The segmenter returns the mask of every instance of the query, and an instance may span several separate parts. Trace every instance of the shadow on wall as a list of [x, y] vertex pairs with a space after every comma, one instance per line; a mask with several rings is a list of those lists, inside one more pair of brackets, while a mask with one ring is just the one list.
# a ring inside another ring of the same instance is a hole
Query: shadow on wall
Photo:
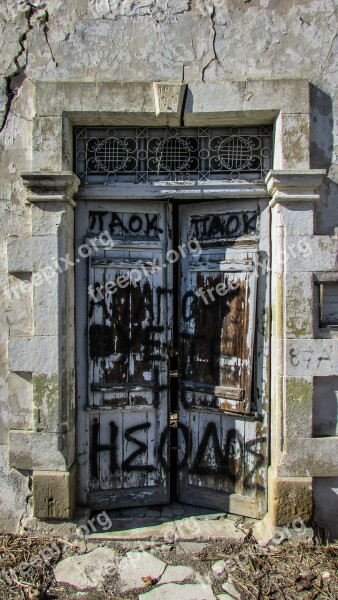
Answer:
[[338, 477], [322, 477], [313, 479], [314, 509], [314, 518], [317, 524], [324, 529], [326, 536], [330, 530], [331, 540], [338, 540]]
[[332, 101], [328, 95], [314, 85], [310, 84], [310, 169], [325, 169], [327, 174], [324, 178], [321, 189], [320, 200], [315, 209], [315, 233], [325, 235], [334, 235], [334, 230], [338, 225], [338, 183], [328, 176], [332, 164], [333, 142], [333, 124]]

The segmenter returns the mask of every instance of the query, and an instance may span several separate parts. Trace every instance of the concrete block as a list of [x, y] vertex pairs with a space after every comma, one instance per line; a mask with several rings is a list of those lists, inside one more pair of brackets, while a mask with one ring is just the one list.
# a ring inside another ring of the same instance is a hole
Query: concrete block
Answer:
[[12, 338], [9, 342], [8, 352], [9, 368], [12, 371], [18, 371], [31, 372], [43, 374], [53, 374], [58, 373], [59, 367], [59, 347], [60, 341], [58, 336], [40, 336], [36, 337], [18, 337]]
[[55, 171], [62, 170], [62, 116], [56, 117], [35, 117], [33, 121], [33, 169], [37, 171]]
[[306, 378], [285, 378], [285, 438], [312, 438], [312, 396], [313, 392], [312, 377]]
[[61, 472], [53, 471], [33, 472], [33, 506], [34, 516], [41, 519], [66, 520], [72, 519], [74, 515], [76, 503], [77, 466], [74, 464], [69, 471]]
[[306, 478], [287, 477], [283, 478], [279, 477], [269, 477], [269, 513], [274, 526], [290, 525], [294, 519], [301, 519], [305, 522], [311, 521], [313, 513], [312, 484], [312, 479], [308, 477]]
[[285, 300], [285, 336], [288, 338], [313, 338], [314, 304], [313, 300], [314, 296], [314, 289], [313, 277], [311, 273], [298, 273], [286, 273], [284, 278]]
[[33, 246], [31, 237], [27, 238], [9, 238], [7, 242], [7, 250], [8, 272], [13, 273], [28, 272], [32, 271], [33, 259], [33, 254], [32, 250]]
[[312, 412], [313, 434], [314, 437], [329, 436], [338, 436], [338, 379], [337, 375], [332, 377], [314, 377], [313, 382], [313, 401]]
[[318, 376], [329, 376], [338, 374], [338, 339], [296, 339], [292, 340], [286, 340], [285, 345], [286, 357], [286, 375], [291, 377]]

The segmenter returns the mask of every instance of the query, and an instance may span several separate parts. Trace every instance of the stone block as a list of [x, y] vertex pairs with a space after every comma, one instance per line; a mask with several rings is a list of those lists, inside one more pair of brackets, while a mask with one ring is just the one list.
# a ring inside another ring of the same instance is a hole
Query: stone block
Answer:
[[312, 395], [313, 393], [312, 378], [285, 378], [285, 437], [290, 438], [312, 438]]
[[37, 171], [55, 171], [62, 170], [62, 116], [57, 117], [35, 117], [33, 121], [33, 168]]
[[301, 519], [306, 523], [311, 521], [313, 513], [312, 482], [312, 478], [299, 478], [291, 477], [287, 478], [273, 477], [269, 477], [269, 511], [272, 522], [274, 526], [278, 526], [291, 525], [293, 520], [297, 519]]
[[57, 336], [59, 332], [59, 296], [57, 286], [52, 282], [57, 280], [57, 275], [56, 273], [52, 281], [46, 281], [41, 274], [41, 278], [37, 279], [37, 283], [42, 283], [42, 285], [33, 285], [33, 308], [34, 332], [36, 336]]
[[63, 471], [69, 467], [67, 457], [61, 452], [60, 448], [63, 443], [62, 433], [48, 433], [28, 431], [11, 430], [8, 435], [9, 451], [9, 462], [10, 466], [18, 469], [30, 471], [35, 470], [46, 470], [46, 467], [58, 471]]
[[33, 303], [32, 294], [31, 273], [16, 273], [16, 275], [9, 275], [9, 283], [8, 292], [6, 289], [6, 295], [9, 301], [6, 316], [9, 326], [9, 331], [10, 337], [24, 337], [31, 336], [33, 333], [32, 307]]
[[[262, 124], [272, 122], [279, 112], [286, 113], [304, 113], [300, 120], [306, 119], [306, 115], [309, 111], [309, 86], [307, 80], [269, 80], [261, 81], [250, 80], [246, 81], [227, 81], [223, 83], [190, 83], [188, 89], [184, 117], [185, 125], [190, 126], [202, 124], [209, 125], [224, 122], [225, 115], [228, 124], [239, 124], [247, 122]], [[305, 140], [301, 139], [302, 145]], [[305, 127], [303, 121], [301, 126]]]
[[277, 475], [281, 477], [287, 477], [291, 474], [296, 477], [304, 477], [308, 476], [317, 477], [326, 477], [335, 476], [338, 471], [338, 464], [337, 441], [336, 437], [306, 438], [301, 437], [297, 438], [284, 438], [285, 449], [277, 468]]
[[139, 594], [139, 600], [171, 600], [174, 598], [178, 597], [182, 600], [214, 600], [215, 597], [211, 586], [205, 583], [201, 584], [181, 584], [169, 583], [155, 588], [143, 594]]
[[76, 503], [77, 473], [77, 466], [74, 464], [69, 471], [62, 472], [56, 471], [47, 471], [33, 472], [33, 504], [34, 516], [41, 519], [68, 520], [72, 519], [74, 515]]
[[312, 236], [314, 228], [314, 209], [312, 203], [304, 202], [300, 202], [294, 203], [286, 201], [277, 205], [277, 212], [279, 213], [280, 221], [284, 226], [286, 236], [297, 236], [299, 239], [303, 236]]
[[[313, 338], [314, 304], [314, 286], [312, 274], [308, 272], [304, 273], [286, 273], [284, 278], [285, 300], [285, 334], [287, 338]], [[291, 250], [297, 254], [298, 252], [297, 246]]]
[[33, 259], [33, 254], [32, 250], [33, 246], [31, 237], [27, 238], [9, 238], [7, 242], [7, 250], [8, 272], [13, 273], [28, 272], [32, 271]]
[[338, 374], [338, 339], [302, 339], [287, 340], [285, 341], [286, 362], [285, 367], [287, 376], [295, 377], [314, 376], [330, 376]]
[[59, 349], [60, 339], [56, 336], [39, 336], [37, 337], [13, 337], [9, 342], [8, 352], [9, 368], [12, 371], [18, 371], [31, 372], [43, 374], [53, 374], [58, 373], [59, 367]]
[[34, 428], [38, 431], [49, 431], [53, 432], [57, 430], [62, 419], [60, 412], [61, 381], [58, 374], [47, 375], [43, 374], [33, 374], [32, 380], [34, 409]]
[[[338, 236], [327, 236], [317, 235], [310, 238], [304, 238], [303, 244], [305, 249], [301, 256], [293, 256], [290, 252], [287, 256], [286, 265], [286, 270], [291, 272], [304, 271], [315, 272], [326, 271], [338, 271], [337, 244]], [[288, 239], [288, 244], [293, 244], [296, 248], [299, 241], [298, 236], [290, 236]]]
[[281, 149], [281, 168], [286, 169], [298, 169], [302, 168], [307, 169], [309, 168], [309, 114], [282, 114], [280, 126], [281, 126], [281, 134], [283, 142]]

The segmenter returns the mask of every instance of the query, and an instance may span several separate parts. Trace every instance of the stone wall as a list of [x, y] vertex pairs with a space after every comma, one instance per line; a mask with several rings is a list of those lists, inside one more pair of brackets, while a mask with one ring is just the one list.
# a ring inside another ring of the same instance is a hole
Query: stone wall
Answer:
[[[55, 0], [45, 1], [8, 0], [0, 5], [1, 26], [0, 49], [1, 196], [0, 271], [2, 293], [0, 302], [1, 336], [0, 427], [1, 529], [18, 530], [22, 520], [32, 513], [32, 485], [30, 464], [15, 465], [8, 452], [9, 430], [19, 453], [26, 449], [21, 432], [34, 430], [37, 407], [33, 403], [33, 390], [40, 386], [39, 399], [43, 395], [42, 413], [48, 403], [44, 389], [57, 396], [61, 391], [41, 380], [32, 381], [31, 370], [18, 356], [17, 368], [8, 369], [8, 339], [32, 336], [34, 324], [34, 302], [31, 294], [25, 294], [20, 303], [13, 302], [13, 287], [30, 281], [31, 263], [22, 256], [20, 267], [8, 268], [7, 241], [34, 236], [31, 204], [25, 204], [23, 183], [20, 174], [39, 167], [39, 155], [45, 170], [55, 170], [54, 131], [61, 137], [60, 117], [51, 110], [48, 118], [40, 121], [40, 136], [35, 135], [39, 124], [36, 120], [33, 141], [33, 119], [43, 82], [79, 82], [78, 103], [82, 102], [80, 82], [137, 82], [171, 81], [207, 85], [228, 81], [234, 80], [243, 82], [234, 111], [244, 111], [260, 94], [252, 80], [304, 79], [310, 81], [310, 155], [308, 168], [327, 170], [315, 210], [314, 234], [333, 237], [338, 226], [337, 109], [337, 32], [334, 0], [223, 0], [167, 0], [134, 2], [130, 0]], [[313, 484], [315, 513], [320, 523], [338, 534], [337, 500], [338, 474], [322, 477], [318, 469]], [[325, 434], [320, 415], [323, 410], [323, 421], [332, 423], [335, 408], [321, 408], [320, 395], [337, 389], [337, 369], [334, 365], [326, 374], [319, 373], [314, 386], [313, 412], [316, 431]], [[302, 119], [290, 117], [282, 125], [293, 142], [288, 168], [298, 168], [297, 149], [303, 154]], [[284, 469], [286, 475], [297, 475], [297, 465], [291, 460]], [[287, 487], [281, 481], [277, 504], [282, 503]], [[199, 91], [199, 103], [205, 107], [212, 100]], [[57, 217], [61, 222], [66, 209], [61, 207]], [[142, 107], [143, 98], [135, 98], [135, 104]], [[71, 157], [63, 157], [63, 161], [71, 165]], [[94, 93], [100, 94], [100, 85], [94, 87]], [[293, 390], [291, 395], [295, 398], [300, 390]], [[53, 434], [53, 420], [50, 416], [51, 430]], [[98, 107], [101, 99], [98, 95], [96, 102]], [[312, 402], [310, 389], [309, 411]]]

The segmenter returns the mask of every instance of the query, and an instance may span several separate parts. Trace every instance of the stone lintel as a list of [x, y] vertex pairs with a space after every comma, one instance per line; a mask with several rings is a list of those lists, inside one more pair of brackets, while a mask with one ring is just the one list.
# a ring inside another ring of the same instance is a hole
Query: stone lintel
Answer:
[[300, 170], [270, 170], [265, 180], [268, 191], [272, 196], [269, 206], [272, 207], [281, 202], [289, 203], [300, 202], [315, 202], [320, 198], [318, 189], [321, 184], [326, 171], [324, 170]]
[[71, 206], [76, 206], [73, 197], [77, 191], [80, 184], [79, 178], [71, 171], [48, 172], [44, 171], [26, 172], [21, 174], [22, 179], [27, 191], [27, 195], [26, 199], [28, 203], [45, 202], [63, 202], [71, 204]]

